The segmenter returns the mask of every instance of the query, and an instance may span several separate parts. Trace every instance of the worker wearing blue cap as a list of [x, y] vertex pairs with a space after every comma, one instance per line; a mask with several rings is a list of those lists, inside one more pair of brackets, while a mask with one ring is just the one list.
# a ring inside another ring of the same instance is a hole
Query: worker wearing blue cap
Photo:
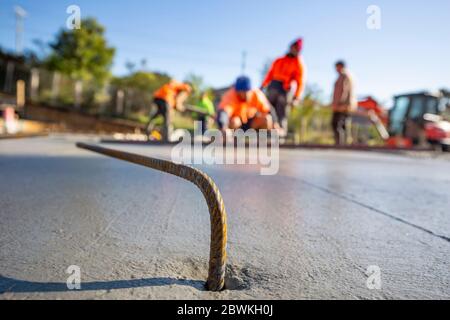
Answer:
[[230, 129], [243, 129], [244, 131], [250, 129], [278, 129], [279, 127], [275, 110], [269, 102], [261, 90], [257, 89], [252, 89], [251, 80], [245, 76], [241, 76], [236, 81], [233, 87], [228, 90], [223, 96], [219, 105], [218, 120], [219, 127], [222, 131]]

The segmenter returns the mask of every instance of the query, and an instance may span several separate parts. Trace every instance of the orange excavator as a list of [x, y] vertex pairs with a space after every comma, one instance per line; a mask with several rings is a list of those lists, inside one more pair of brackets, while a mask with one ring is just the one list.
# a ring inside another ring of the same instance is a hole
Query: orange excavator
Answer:
[[371, 96], [359, 101], [357, 110], [352, 113], [352, 138], [353, 144], [359, 144], [363, 145], [367, 144], [369, 134], [368, 129], [369, 127], [374, 126], [381, 138], [386, 141], [390, 137], [387, 129], [388, 121], [388, 114], [387, 109], [382, 106], [373, 98]]
[[379, 104], [372, 96], [358, 102], [358, 109], [352, 116], [352, 123], [356, 126], [366, 127], [374, 125], [380, 136], [385, 142], [386, 146], [392, 148], [407, 148], [432, 146], [436, 148], [441, 148], [445, 151], [450, 150], [450, 92], [445, 90], [441, 90], [436, 93], [422, 92], [398, 95], [394, 97], [394, 104], [392, 108], [388, 110]]

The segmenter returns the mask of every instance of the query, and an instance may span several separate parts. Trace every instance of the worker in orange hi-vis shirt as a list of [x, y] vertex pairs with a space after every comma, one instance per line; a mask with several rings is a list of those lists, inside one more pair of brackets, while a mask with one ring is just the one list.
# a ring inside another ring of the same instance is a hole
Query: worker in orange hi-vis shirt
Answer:
[[175, 109], [179, 111], [184, 111], [184, 103], [188, 97], [192, 90], [190, 84], [179, 82], [175, 80], [171, 80], [170, 82], [164, 85], [154, 93], [154, 98], [153, 103], [156, 107], [151, 110], [147, 127], [147, 134], [150, 135], [153, 128], [153, 122], [158, 116], [162, 116], [164, 118], [164, 122], [162, 136], [163, 140], [168, 141], [172, 131], [171, 120], [171, 110]]
[[225, 133], [230, 129], [241, 129], [245, 131], [249, 129], [278, 129], [279, 127], [276, 112], [267, 99], [262, 91], [258, 89], [252, 89], [250, 79], [245, 76], [237, 78], [235, 85], [225, 93], [220, 102], [217, 120], [219, 128]]
[[296, 89], [294, 93], [294, 99], [291, 105], [298, 105], [304, 89], [305, 81], [305, 67], [301, 55], [300, 56], [303, 46], [303, 39], [298, 39], [290, 45], [289, 51], [286, 55], [275, 60], [271, 66], [262, 84], [261, 89], [267, 88], [267, 97], [270, 102], [275, 108], [278, 118], [284, 130], [287, 130], [286, 110], [288, 103], [288, 94], [291, 89], [292, 83], [296, 83]]

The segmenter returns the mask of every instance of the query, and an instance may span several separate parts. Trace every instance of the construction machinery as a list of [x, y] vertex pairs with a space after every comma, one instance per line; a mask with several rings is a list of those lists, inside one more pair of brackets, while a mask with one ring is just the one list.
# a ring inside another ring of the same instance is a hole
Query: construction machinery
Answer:
[[389, 111], [389, 122], [388, 129], [390, 137], [386, 143], [391, 146], [409, 147], [416, 146], [423, 146], [428, 144], [441, 147], [445, 150], [449, 150], [450, 142], [450, 91], [441, 90], [436, 93], [422, 92], [395, 96], [393, 108]]

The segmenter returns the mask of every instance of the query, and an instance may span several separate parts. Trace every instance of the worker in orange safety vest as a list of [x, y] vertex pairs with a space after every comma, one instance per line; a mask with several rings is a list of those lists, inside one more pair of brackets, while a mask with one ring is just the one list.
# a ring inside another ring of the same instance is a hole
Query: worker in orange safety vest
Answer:
[[162, 136], [163, 140], [168, 141], [171, 134], [172, 129], [170, 117], [171, 109], [175, 109], [181, 112], [184, 111], [184, 103], [189, 96], [192, 90], [191, 86], [186, 83], [179, 82], [175, 80], [171, 80], [170, 82], [164, 85], [153, 94], [154, 98], [153, 103], [155, 107], [150, 112], [149, 121], [147, 127], [147, 134], [150, 135], [153, 128], [153, 122], [158, 116], [162, 116], [164, 118], [164, 122]]
[[250, 79], [245, 76], [237, 78], [235, 85], [226, 92], [223, 96], [220, 103], [217, 119], [218, 125], [223, 132], [229, 129], [241, 129], [245, 131], [249, 129], [275, 129], [279, 128], [276, 112], [261, 90], [257, 89], [252, 89]]
[[290, 92], [292, 84], [296, 83], [296, 88], [294, 92], [294, 99], [290, 105], [298, 105], [304, 89], [305, 81], [305, 66], [301, 54], [303, 47], [303, 39], [299, 38], [290, 45], [289, 51], [286, 55], [275, 60], [271, 66], [262, 84], [261, 89], [267, 88], [266, 94], [268, 99], [275, 109], [277, 114], [278, 119], [284, 130], [287, 130], [287, 119], [286, 119], [288, 100], [288, 93]]

